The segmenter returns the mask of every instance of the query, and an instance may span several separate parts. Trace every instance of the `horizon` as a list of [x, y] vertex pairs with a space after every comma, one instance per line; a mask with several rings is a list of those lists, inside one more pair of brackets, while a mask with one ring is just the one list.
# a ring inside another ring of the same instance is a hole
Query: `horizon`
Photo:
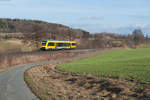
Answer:
[[62, 24], [68, 26], [72, 28], [77, 28], [85, 30], [91, 33], [109, 32], [113, 33], [124, 34], [128, 34], [132, 32], [133, 30], [137, 28], [142, 30], [144, 34], [149, 34], [150, 32], [150, 6], [149, 8], [150, 1], [146, 0], [125, 0], [127, 1], [116, 0], [115, 2], [112, 0], [85, 0], [87, 1], [71, 0], [70, 1], [64, 0], [59, 1], [57, 0], [53, 1], [51, 0], [47, 0], [42, 2], [39, 0], [21, 0], [23, 1], [15, 0], [0, 0], [0, 10], [2, 14], [0, 16], [2, 18], [8, 18], [15, 19], [13, 18], [24, 19], [39, 20], [48, 22]]

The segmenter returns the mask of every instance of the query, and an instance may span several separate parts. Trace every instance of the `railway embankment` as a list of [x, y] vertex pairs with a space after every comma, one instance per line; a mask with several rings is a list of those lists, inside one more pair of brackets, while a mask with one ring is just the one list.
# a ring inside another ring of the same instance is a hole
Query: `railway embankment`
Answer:
[[1, 54], [0, 57], [0, 72], [2, 72], [16, 65], [22, 64], [33, 63], [39, 62], [53, 60], [51, 59], [56, 59], [60, 58], [65, 57], [72, 54], [73, 52], [80, 53], [82, 52], [83, 53], [95, 50], [98, 50], [96, 49], [85, 49], [81, 50], [65, 50], [49, 51], [38, 51], [40, 50], [36, 51], [28, 52], [23, 52], [9, 53]]

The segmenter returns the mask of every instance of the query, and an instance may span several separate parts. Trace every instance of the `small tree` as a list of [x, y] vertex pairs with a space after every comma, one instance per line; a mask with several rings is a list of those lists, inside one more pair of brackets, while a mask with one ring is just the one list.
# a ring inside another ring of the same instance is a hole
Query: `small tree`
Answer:
[[144, 37], [143, 33], [141, 29], [135, 29], [132, 33], [132, 39], [134, 40], [135, 44], [139, 44], [143, 42], [145, 38]]

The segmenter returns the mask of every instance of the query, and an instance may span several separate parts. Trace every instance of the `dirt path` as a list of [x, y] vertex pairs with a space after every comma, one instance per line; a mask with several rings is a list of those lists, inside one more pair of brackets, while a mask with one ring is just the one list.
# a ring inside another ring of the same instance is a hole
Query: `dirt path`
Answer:
[[132, 80], [127, 80], [119, 78], [118, 79], [110, 78], [97, 77], [92, 75], [83, 75], [65, 72], [57, 71], [56, 66], [62, 63], [64, 63], [64, 61], [70, 61], [83, 58], [94, 55], [110, 51], [108, 50], [104, 50], [106, 51], [96, 52], [91, 54], [82, 55], [65, 59], [60, 59], [53, 63], [33, 68], [29, 69], [25, 74], [25, 77], [27, 82], [29, 86], [36, 95], [42, 100], [150, 100], [150, 89], [148, 88], [144, 88], [141, 86], [147, 87], [147, 84], [140, 84]]

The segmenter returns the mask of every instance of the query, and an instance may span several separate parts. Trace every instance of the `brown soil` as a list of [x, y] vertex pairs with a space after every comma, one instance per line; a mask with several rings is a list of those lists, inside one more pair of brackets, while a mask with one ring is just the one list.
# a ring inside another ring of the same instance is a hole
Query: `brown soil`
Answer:
[[120, 79], [99, 77], [91, 75], [85, 75], [77, 74], [73, 73], [63, 72], [56, 70], [56, 66], [62, 62], [56, 62], [58, 63], [54, 63], [37, 67], [29, 69], [25, 74], [25, 79], [29, 86], [36, 95], [42, 100], [150, 100], [150, 88], [143, 88], [149, 86], [146, 84], [141, 84], [136, 82], [132, 80], [127, 80], [119, 78]]

